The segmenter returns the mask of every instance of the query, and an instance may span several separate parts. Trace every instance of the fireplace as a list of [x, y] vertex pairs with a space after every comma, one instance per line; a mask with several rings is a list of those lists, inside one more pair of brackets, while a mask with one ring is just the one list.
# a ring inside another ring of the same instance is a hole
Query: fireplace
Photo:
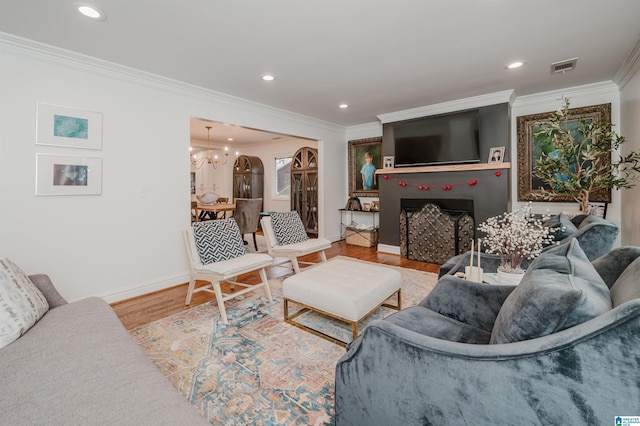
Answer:
[[427, 200], [401, 199], [400, 228], [400, 254], [407, 259], [439, 264], [460, 253], [470, 250], [471, 242], [474, 238], [473, 200]]

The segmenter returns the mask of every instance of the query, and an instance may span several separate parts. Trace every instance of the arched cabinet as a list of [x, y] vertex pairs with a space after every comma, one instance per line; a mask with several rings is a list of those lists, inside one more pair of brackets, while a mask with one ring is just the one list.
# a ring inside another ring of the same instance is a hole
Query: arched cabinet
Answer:
[[234, 199], [239, 198], [264, 198], [264, 170], [262, 161], [258, 157], [241, 155], [235, 160], [233, 175], [233, 195]]
[[298, 212], [308, 234], [318, 235], [318, 156], [317, 149], [307, 147], [303, 147], [294, 154], [291, 164], [291, 209]]

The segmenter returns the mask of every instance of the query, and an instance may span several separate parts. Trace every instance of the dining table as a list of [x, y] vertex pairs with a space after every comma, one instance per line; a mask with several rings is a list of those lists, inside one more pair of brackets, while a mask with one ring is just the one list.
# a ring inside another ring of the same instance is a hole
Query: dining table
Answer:
[[226, 212], [233, 212], [236, 208], [235, 203], [222, 203], [208, 204], [204, 204], [197, 202], [197, 210], [205, 212], [215, 213], [215, 217], [217, 218], [218, 213], [223, 213], [222, 218], [226, 218]]

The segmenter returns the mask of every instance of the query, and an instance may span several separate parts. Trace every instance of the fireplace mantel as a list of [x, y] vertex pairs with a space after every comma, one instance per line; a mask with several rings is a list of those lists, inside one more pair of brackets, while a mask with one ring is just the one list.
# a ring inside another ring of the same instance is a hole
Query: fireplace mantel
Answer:
[[463, 171], [489, 170], [511, 169], [511, 162], [501, 162], [499, 163], [484, 163], [466, 164], [446, 165], [434, 166], [412, 167], [385, 168], [376, 170], [376, 174], [396, 174], [419, 173], [448, 172]]

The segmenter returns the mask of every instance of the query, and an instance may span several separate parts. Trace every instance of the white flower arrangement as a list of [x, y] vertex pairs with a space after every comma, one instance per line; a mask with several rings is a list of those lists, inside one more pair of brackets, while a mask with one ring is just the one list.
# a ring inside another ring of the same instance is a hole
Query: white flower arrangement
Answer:
[[531, 213], [531, 207], [529, 203], [528, 205], [512, 212], [508, 212], [488, 219], [477, 228], [487, 234], [482, 241], [488, 253], [494, 253], [500, 257], [501, 265], [499, 269], [504, 272], [513, 273], [522, 273], [521, 264], [526, 259], [533, 259], [539, 255], [544, 247], [554, 242], [554, 234], [557, 230], [543, 225], [546, 216], [539, 220], [534, 220]]

